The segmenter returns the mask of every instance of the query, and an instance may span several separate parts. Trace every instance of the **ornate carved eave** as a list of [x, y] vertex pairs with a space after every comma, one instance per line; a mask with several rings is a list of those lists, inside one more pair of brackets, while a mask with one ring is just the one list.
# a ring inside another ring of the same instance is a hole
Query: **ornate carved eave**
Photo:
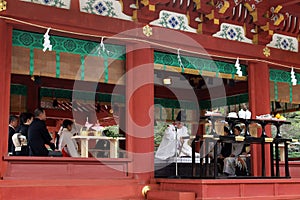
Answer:
[[130, 0], [126, 1], [122, 1], [123, 5], [123, 12], [128, 15], [130, 15], [136, 20], [140, 22], [149, 23], [159, 18], [159, 14], [163, 10], [186, 15], [189, 21], [188, 22], [190, 27], [196, 29], [198, 33], [212, 35], [220, 30], [220, 25], [223, 23], [238, 25], [243, 27], [245, 31], [246, 37], [251, 39], [254, 44], [260, 44], [265, 45], [270, 43], [273, 35], [275, 33], [298, 38], [300, 30], [300, 0], [289, 0], [291, 1], [281, 0], [272, 1], [264, 0], [139, 0]]

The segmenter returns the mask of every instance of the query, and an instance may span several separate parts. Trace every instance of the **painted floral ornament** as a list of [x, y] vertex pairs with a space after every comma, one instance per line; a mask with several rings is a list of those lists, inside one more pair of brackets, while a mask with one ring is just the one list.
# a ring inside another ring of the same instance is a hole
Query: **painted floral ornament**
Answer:
[[152, 29], [149, 25], [145, 25], [143, 28], [143, 34], [148, 37], [152, 35]]
[[267, 57], [269, 57], [271, 54], [270, 49], [267, 47], [266, 46], [263, 50], [263, 54]]

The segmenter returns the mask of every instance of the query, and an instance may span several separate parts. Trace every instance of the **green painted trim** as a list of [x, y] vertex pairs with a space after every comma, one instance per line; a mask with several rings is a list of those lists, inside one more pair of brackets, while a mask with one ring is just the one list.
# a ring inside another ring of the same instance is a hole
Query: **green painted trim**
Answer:
[[32, 76], [34, 72], [34, 49], [32, 48], [30, 48], [30, 62], [29, 71], [29, 75]]
[[276, 102], [278, 99], [278, 87], [277, 82], [278, 81], [274, 82], [274, 98]]
[[[286, 71], [273, 69], [270, 69], [269, 72], [270, 81], [277, 82], [291, 83], [291, 75], [290, 71]], [[300, 84], [300, 75], [299, 73], [295, 73], [296, 78], [297, 80], [297, 84]]]
[[15, 84], [11, 84], [10, 91], [11, 94], [18, 95], [27, 96], [27, 86], [23, 85]]
[[[181, 54], [181, 60], [183, 64], [184, 68], [193, 69], [199, 70], [200, 75], [201, 75], [203, 71], [207, 71], [219, 73], [232, 74], [233, 78], [236, 73], [235, 63], [231, 63], [219, 61], [212, 60], [196, 57], [186, 56], [182, 56]], [[180, 67], [180, 63], [179, 63], [177, 55], [168, 53], [154, 51], [154, 63], [157, 64]], [[246, 65], [240, 65], [243, 73], [243, 76], [247, 76], [247, 70]]]
[[[97, 50], [99, 46], [99, 42], [94, 42], [90, 41], [71, 38], [65, 37], [55, 36], [50, 34], [50, 39], [53, 51], [63, 52], [75, 54], [86, 55], [90, 55], [99, 56], [99, 52]], [[43, 34], [24, 31], [18, 30], [13, 30], [13, 34], [12, 41], [13, 46], [18, 46], [33, 49], [43, 49], [44, 36]], [[110, 58], [120, 60], [126, 60], [126, 50], [125, 46], [118, 45], [112, 44], [104, 44], [107, 51], [107, 57]]]
[[108, 60], [107, 56], [104, 56], [104, 83], [108, 83], [109, 78], [108, 65]]
[[60, 76], [60, 52], [56, 52], [56, 78], [59, 78]]
[[81, 59], [81, 69], [80, 67], [81, 72], [80, 76], [80, 80], [84, 80], [85, 75], [84, 70], [85, 59], [84, 55], [80, 55]]

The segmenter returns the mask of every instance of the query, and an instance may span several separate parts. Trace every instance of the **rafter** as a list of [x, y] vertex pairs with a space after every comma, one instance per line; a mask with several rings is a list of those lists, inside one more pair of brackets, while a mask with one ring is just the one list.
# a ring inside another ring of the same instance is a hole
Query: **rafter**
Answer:
[[283, 2], [281, 3], [277, 3], [279, 4], [283, 6], [283, 7], [290, 6], [300, 3], [300, 0], [288, 0], [290, 1], [282, 0], [278, 0], [279, 2]]

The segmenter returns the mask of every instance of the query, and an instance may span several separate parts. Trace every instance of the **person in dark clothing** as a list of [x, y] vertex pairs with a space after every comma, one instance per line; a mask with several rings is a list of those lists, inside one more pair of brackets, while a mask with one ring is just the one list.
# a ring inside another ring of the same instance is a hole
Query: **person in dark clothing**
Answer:
[[[219, 154], [217, 159], [218, 165], [218, 171], [219, 173], [223, 173], [224, 162], [224, 158], [229, 157], [231, 155], [232, 143], [226, 142], [225, 143], [221, 143], [222, 146], [220, 154]], [[224, 136], [228, 136], [230, 134], [230, 130], [225, 126], [224, 127]]]
[[13, 146], [12, 137], [16, 131], [16, 129], [18, 126], [19, 120], [17, 116], [13, 115], [12, 114], [9, 118], [9, 126], [8, 141], [8, 154], [11, 155], [12, 155], [13, 150]]
[[[33, 121], [30, 125], [28, 129], [28, 135], [29, 155], [32, 156], [62, 156], [61, 152], [53, 151], [55, 150], [55, 146], [49, 133], [47, 129], [45, 121], [46, 119], [46, 115], [45, 111], [41, 108], [37, 108], [34, 112], [35, 119]], [[49, 151], [46, 146], [46, 145], [49, 146]]]
[[[31, 113], [25, 112], [20, 114], [20, 126], [17, 128], [16, 133], [17, 134], [15, 138], [14, 144], [14, 148], [13, 155], [20, 156], [28, 156], [29, 154], [28, 145], [27, 147], [28, 130], [29, 126], [32, 122], [34, 118], [34, 115]], [[22, 143], [22, 140], [23, 138], [26, 143]], [[20, 137], [23, 136], [25, 137]]]

